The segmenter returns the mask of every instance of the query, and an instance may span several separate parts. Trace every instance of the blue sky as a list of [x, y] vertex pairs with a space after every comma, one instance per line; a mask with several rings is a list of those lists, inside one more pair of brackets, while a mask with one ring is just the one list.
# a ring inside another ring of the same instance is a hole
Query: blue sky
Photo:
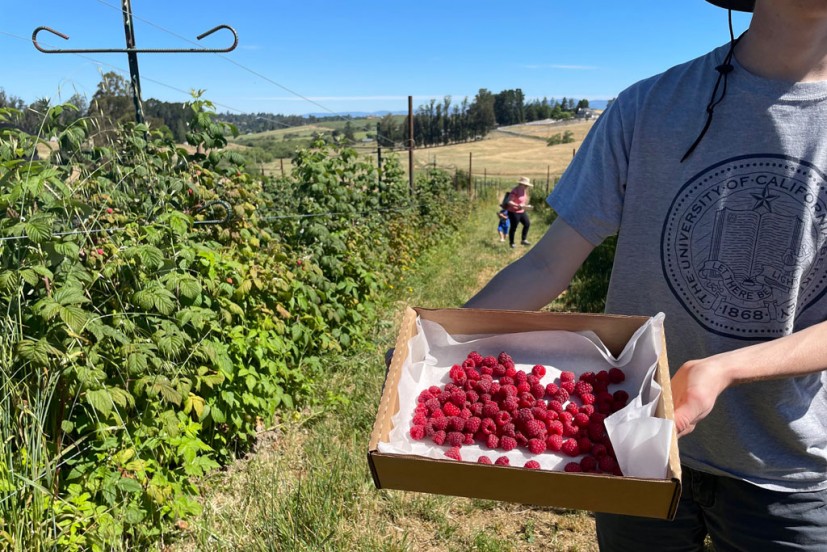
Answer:
[[[610, 99], [632, 83], [701, 54], [728, 40], [726, 11], [700, 0], [536, 0], [517, 2], [456, 0], [401, 2], [390, 0], [257, 0], [131, 0], [138, 48], [219, 48], [231, 45], [230, 32], [220, 31], [196, 44], [194, 37], [220, 24], [230, 25], [238, 32], [239, 47], [226, 54], [142, 54], [139, 58], [143, 98], [186, 102], [192, 89], [202, 89], [220, 112], [258, 112], [294, 114], [352, 111], [406, 110], [409, 94], [416, 106], [451, 95], [454, 104], [473, 97], [481, 87], [493, 92], [520, 87], [528, 98]], [[64, 101], [76, 92], [91, 98], [103, 72], [114, 70], [129, 78], [126, 54], [44, 54], [35, 49], [30, 38], [35, 28], [46, 25], [71, 37], [67, 42], [45, 31], [37, 35], [40, 45], [51, 48], [124, 48], [124, 34], [120, 0], [38, 0], [36, 10], [20, 0], [0, 0], [0, 89], [29, 103], [41, 97]], [[734, 13], [736, 35], [748, 26], [748, 14]]]

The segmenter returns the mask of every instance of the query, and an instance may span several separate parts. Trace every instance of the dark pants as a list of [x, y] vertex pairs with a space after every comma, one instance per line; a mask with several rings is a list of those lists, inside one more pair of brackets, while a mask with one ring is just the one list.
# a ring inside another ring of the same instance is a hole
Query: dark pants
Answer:
[[510, 224], [509, 233], [509, 241], [511, 245], [513, 245], [518, 223], [522, 224], [521, 241], [526, 241], [530, 225], [530, 221], [527, 212], [520, 213], [516, 213], [509, 211], [508, 214]]
[[709, 534], [716, 552], [805, 551], [810, 552], [827, 551], [827, 491], [801, 492], [779, 492], [767, 490], [734, 478], [711, 475], [684, 467], [682, 469], [682, 493], [676, 517], [671, 521], [600, 513], [596, 514], [598, 543], [602, 552], [702, 552], [705, 536]]

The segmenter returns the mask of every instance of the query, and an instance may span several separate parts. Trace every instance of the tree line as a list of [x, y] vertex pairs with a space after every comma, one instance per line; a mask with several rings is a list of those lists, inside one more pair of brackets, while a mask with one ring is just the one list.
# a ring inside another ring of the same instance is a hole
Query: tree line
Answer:
[[[413, 116], [414, 143], [418, 147], [423, 147], [464, 142], [485, 137], [493, 128], [547, 119], [562, 120], [572, 118], [579, 108], [589, 108], [589, 100], [564, 98], [560, 101], [547, 99], [527, 101], [521, 89], [517, 88], [494, 93], [486, 89], [480, 89], [471, 102], [467, 97], [457, 104], [448, 95], [440, 102], [433, 99], [428, 103], [418, 107]], [[74, 107], [62, 110], [59, 116], [62, 124], [66, 125], [85, 116], [92, 121], [98, 132], [92, 137], [96, 142], [105, 143], [112, 133], [124, 123], [135, 120], [135, 109], [130, 83], [118, 73], [106, 72], [90, 100], [76, 93], [66, 102]], [[241, 134], [254, 133], [318, 123], [332, 119], [341, 120], [344, 116], [324, 117], [262, 113], [221, 113], [217, 118], [236, 127]], [[186, 141], [189, 116], [184, 102], [167, 102], [150, 98], [142, 102], [144, 119], [149, 126], [181, 143]], [[14, 125], [29, 134], [40, 135], [40, 126], [51, 103], [49, 99], [41, 98], [28, 105], [22, 100], [0, 89], [0, 107], [10, 107], [21, 111], [21, 115]], [[407, 147], [409, 140], [409, 119], [388, 114], [378, 122], [376, 130], [378, 144], [383, 148]], [[353, 137], [353, 126], [346, 125], [343, 132], [346, 139]]]
[[[494, 93], [486, 89], [480, 89], [470, 104], [467, 97], [460, 104], [453, 104], [451, 96], [446, 96], [441, 103], [433, 99], [427, 104], [420, 106], [413, 115], [413, 132], [415, 146], [422, 147], [457, 143], [483, 138], [496, 127], [512, 125], [547, 119], [564, 120], [572, 118], [579, 109], [590, 107], [587, 99], [576, 101], [565, 97], [560, 101], [547, 99], [527, 101], [521, 89], [517, 88]], [[410, 122], [407, 116], [401, 123], [398, 117], [386, 114], [377, 125], [377, 142], [382, 147], [406, 147], [409, 142]]]

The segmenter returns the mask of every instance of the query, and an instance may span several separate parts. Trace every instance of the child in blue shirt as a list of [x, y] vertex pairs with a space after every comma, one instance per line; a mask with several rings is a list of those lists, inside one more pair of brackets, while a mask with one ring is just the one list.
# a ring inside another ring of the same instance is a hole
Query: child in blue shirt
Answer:
[[503, 243], [508, 235], [510, 226], [507, 209], [501, 209], [498, 213], [499, 221], [498, 228], [498, 232], [500, 237], [500, 241]]

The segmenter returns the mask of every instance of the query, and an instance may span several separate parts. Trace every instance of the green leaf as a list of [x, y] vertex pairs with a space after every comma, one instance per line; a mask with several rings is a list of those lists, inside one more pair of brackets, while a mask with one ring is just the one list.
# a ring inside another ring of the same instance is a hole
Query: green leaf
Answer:
[[79, 334], [82, 332], [88, 319], [88, 313], [78, 306], [67, 306], [59, 308], [59, 315], [61, 319], [74, 333]]
[[34, 244], [46, 241], [51, 238], [52, 232], [51, 221], [46, 217], [32, 217], [24, 226], [24, 232]]
[[143, 490], [143, 488], [139, 482], [132, 478], [124, 477], [119, 479], [117, 483], [118, 488], [126, 492], [131, 493], [141, 493]]
[[85, 295], [83, 289], [72, 284], [68, 284], [54, 291], [52, 298], [63, 306], [81, 304], [89, 302], [89, 300]]
[[112, 397], [108, 390], [104, 389], [99, 389], [95, 390], [88, 390], [85, 395], [86, 402], [92, 406], [96, 410], [107, 417], [114, 407], [114, 405]]
[[211, 418], [217, 423], [226, 423], [226, 418], [222, 410], [216, 405], [211, 406], [210, 414]]

